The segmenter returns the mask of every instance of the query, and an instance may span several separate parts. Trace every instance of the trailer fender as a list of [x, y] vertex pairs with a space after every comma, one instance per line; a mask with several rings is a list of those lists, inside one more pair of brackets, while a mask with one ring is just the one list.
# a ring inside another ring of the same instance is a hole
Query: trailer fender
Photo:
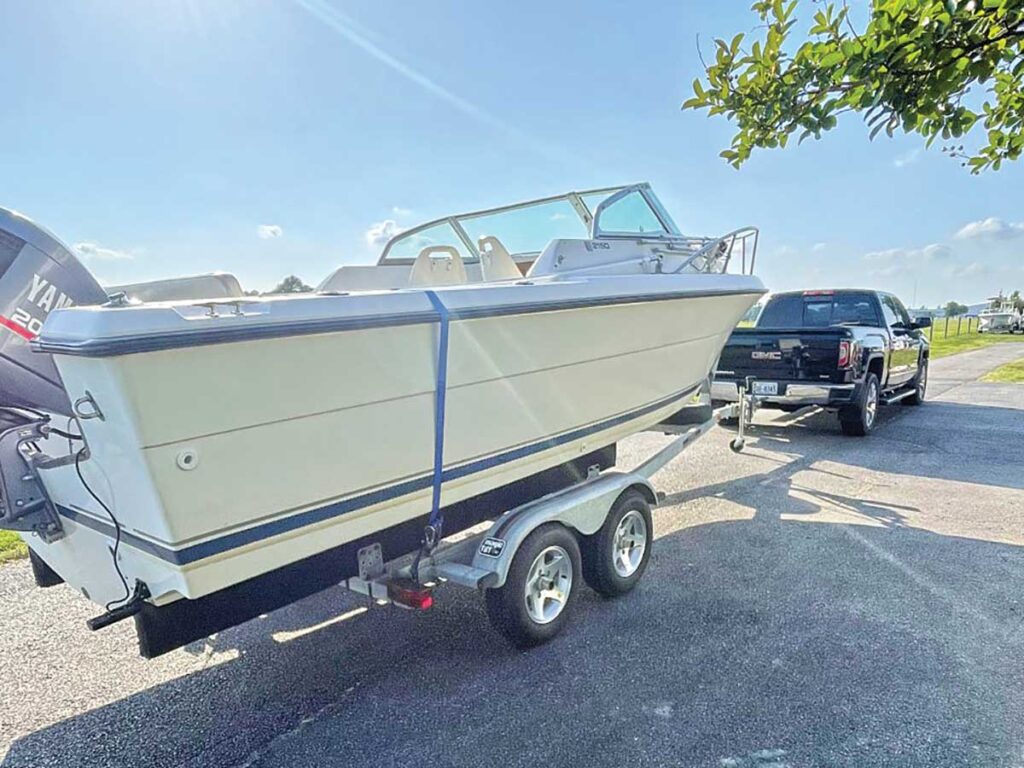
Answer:
[[590, 536], [600, 530], [612, 506], [621, 494], [635, 488], [652, 504], [657, 504], [657, 496], [649, 481], [643, 476], [633, 473], [608, 472], [582, 484], [546, 496], [505, 513], [493, 525], [479, 545], [473, 558], [472, 567], [493, 574], [481, 585], [487, 588], [497, 588], [504, 584], [513, 559], [523, 541], [537, 528], [548, 523], [558, 523], [584, 536]]

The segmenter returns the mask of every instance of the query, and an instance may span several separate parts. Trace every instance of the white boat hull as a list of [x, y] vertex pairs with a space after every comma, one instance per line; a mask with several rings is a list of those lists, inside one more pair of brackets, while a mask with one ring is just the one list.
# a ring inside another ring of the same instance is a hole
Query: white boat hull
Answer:
[[[393, 305], [414, 320], [385, 325], [138, 351], [84, 355], [68, 343], [61, 348], [59, 323], [51, 335], [58, 368], [72, 400], [88, 392], [105, 416], [81, 422], [91, 455], [80, 466], [92, 489], [108, 502], [122, 528], [121, 567], [129, 580], [144, 580], [157, 603], [204, 595], [430, 512], [440, 321], [422, 310], [423, 292], [410, 292], [301, 300], [335, 302], [337, 307]], [[447, 506], [564, 463], [662, 421], [680, 408], [711, 370], [730, 331], [763, 290], [756, 279], [732, 276], [652, 275], [589, 284], [479, 287], [436, 292], [452, 310], [447, 375], [441, 506]], [[29, 542], [63, 578], [99, 603], [121, 598], [123, 589], [108, 559], [113, 526], [68, 465], [42, 471], [43, 482], [66, 522], [66, 537], [53, 543]], [[480, 302], [503, 307], [496, 315], [478, 311]], [[84, 336], [103, 339], [104, 331], [94, 326]], [[122, 311], [144, 313], [171, 310], [151, 307]], [[210, 322], [233, 328], [229, 315]], [[269, 327], [255, 311], [253, 327]]]

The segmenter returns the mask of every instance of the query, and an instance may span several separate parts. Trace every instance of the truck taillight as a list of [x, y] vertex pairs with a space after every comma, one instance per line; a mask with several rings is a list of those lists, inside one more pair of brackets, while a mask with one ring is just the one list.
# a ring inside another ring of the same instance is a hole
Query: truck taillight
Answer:
[[843, 340], [839, 342], [838, 368], [848, 368], [851, 364], [851, 345], [850, 341]]

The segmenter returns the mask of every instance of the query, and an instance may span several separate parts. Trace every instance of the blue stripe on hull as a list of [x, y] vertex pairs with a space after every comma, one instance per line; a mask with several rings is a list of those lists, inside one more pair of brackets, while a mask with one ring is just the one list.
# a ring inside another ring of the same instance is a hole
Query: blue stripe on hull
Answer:
[[[181, 566], [254, 543], [427, 489], [432, 486], [433, 478], [430, 474], [368, 492], [320, 507], [175, 550], [122, 530], [122, 540], [125, 544], [170, 563]], [[461, 478], [491, 469], [617, 426], [655, 411], [688, 397], [699, 387], [699, 383], [635, 410], [597, 423], [445, 470], [442, 475], [442, 482]], [[113, 525], [63, 505], [56, 505], [59, 513], [66, 518], [110, 537], [114, 536]]]

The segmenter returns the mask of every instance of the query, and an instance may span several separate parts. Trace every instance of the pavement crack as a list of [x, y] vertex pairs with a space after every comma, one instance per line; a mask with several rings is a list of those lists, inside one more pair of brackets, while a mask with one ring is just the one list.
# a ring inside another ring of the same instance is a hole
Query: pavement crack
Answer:
[[297, 723], [290, 728], [275, 735], [264, 744], [249, 753], [243, 761], [237, 764], [232, 768], [252, 768], [279, 743], [299, 734], [309, 726], [319, 721], [340, 705], [346, 697], [358, 688], [358, 683], [345, 689], [341, 697], [326, 704], [311, 714], [301, 717]]

